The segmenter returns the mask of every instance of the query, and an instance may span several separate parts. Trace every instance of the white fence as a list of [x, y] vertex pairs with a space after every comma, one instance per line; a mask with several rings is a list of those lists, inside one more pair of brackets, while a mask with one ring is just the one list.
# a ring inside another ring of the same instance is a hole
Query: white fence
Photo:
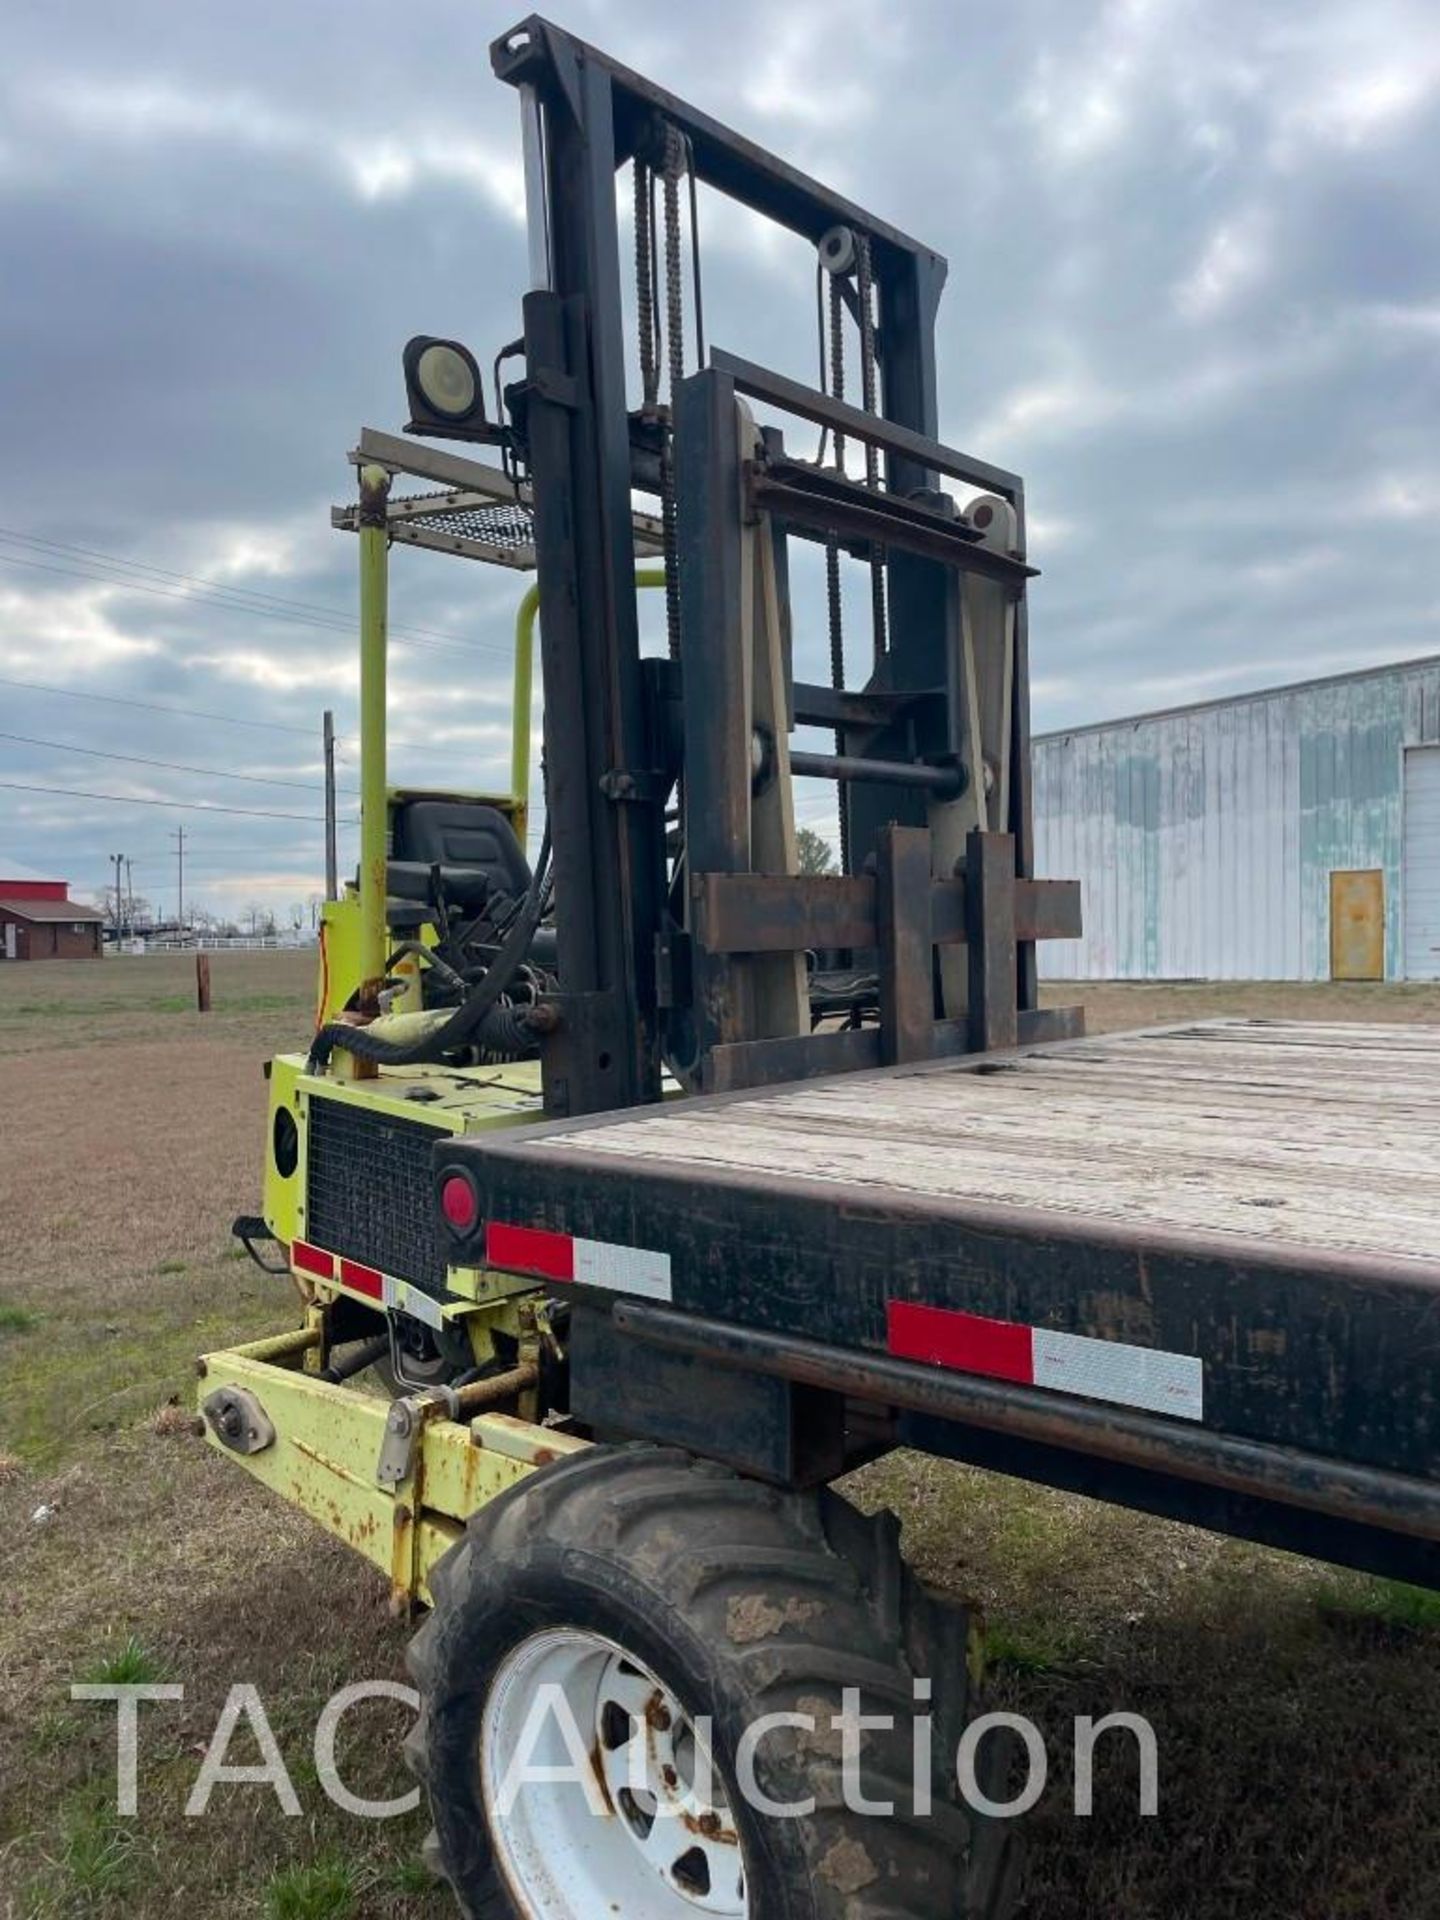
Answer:
[[284, 934], [280, 935], [242, 936], [198, 935], [190, 939], [168, 938], [138, 938], [106, 947], [107, 954], [117, 954], [121, 957], [155, 954], [238, 951], [294, 951], [314, 947], [317, 938], [312, 934]]

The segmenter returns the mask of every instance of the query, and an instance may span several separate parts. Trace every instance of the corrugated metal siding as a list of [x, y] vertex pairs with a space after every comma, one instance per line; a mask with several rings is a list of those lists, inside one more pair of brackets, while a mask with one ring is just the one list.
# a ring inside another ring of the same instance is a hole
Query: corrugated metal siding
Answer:
[[1329, 970], [1329, 874], [1336, 868], [1382, 868], [1386, 877], [1386, 975], [1402, 975], [1403, 747], [1440, 741], [1440, 662], [1426, 663], [1037, 739], [1033, 745], [1037, 873], [1082, 880], [1086, 933], [1082, 941], [1043, 944], [1042, 970], [1053, 978], [1320, 979]]
[[1440, 746], [1421, 746], [1405, 755], [1404, 874], [1404, 947], [1407, 977], [1414, 979], [1440, 980]]

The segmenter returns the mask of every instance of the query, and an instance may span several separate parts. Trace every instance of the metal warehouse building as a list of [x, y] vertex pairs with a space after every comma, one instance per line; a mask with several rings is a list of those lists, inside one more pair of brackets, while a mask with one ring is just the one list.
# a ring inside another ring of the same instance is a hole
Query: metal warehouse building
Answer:
[[1045, 943], [1041, 963], [1051, 977], [1107, 979], [1440, 979], [1440, 656], [1038, 737], [1033, 744], [1037, 873], [1082, 879], [1085, 938]]

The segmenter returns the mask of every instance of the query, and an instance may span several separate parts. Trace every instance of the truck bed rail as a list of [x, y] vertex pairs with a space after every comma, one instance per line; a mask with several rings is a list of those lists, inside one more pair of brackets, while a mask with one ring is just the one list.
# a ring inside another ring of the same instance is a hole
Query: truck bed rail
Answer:
[[[905, 1411], [910, 1439], [938, 1444], [937, 1421], [969, 1436], [963, 1456], [1268, 1537], [1245, 1502], [1423, 1542], [1407, 1570], [1440, 1573], [1440, 1030], [1416, 1027], [1217, 1021], [727, 1095], [446, 1146], [440, 1159], [477, 1183], [490, 1265], [568, 1286], [634, 1339]], [[1311, 1528], [1284, 1542], [1355, 1560], [1355, 1540]]]

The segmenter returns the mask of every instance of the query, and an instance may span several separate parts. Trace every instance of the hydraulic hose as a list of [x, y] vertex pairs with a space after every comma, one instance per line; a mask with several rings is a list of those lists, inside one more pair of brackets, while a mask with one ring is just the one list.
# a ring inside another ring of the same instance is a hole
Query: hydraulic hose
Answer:
[[529, 1024], [531, 1009], [499, 1004], [486, 1007], [458, 1038], [447, 1038], [450, 1028], [439, 1029], [411, 1043], [394, 1042], [365, 1028], [343, 1027], [335, 1044], [357, 1056], [384, 1066], [405, 1066], [437, 1061], [444, 1052], [466, 1045], [494, 1055], [512, 1055], [528, 1051], [538, 1039], [538, 1031]]
[[463, 991], [466, 985], [464, 978], [457, 972], [432, 948], [417, 940], [407, 940], [400, 943], [386, 959], [386, 976], [391, 975], [400, 959], [412, 957], [424, 967], [433, 971], [442, 982], [453, 990]]
[[472, 993], [442, 1026], [408, 1044], [388, 1041], [364, 1028], [334, 1021], [316, 1033], [308, 1063], [312, 1072], [324, 1072], [336, 1047], [379, 1065], [408, 1066], [434, 1062], [457, 1048], [472, 1044], [503, 1045], [497, 1031], [502, 1023], [490, 1023], [498, 1038], [491, 1039], [481, 1031], [492, 1013], [514, 1013], [497, 1005], [524, 963], [541, 916], [547, 889], [551, 847], [550, 826], [547, 820], [539, 858], [522, 906], [493, 963]]

